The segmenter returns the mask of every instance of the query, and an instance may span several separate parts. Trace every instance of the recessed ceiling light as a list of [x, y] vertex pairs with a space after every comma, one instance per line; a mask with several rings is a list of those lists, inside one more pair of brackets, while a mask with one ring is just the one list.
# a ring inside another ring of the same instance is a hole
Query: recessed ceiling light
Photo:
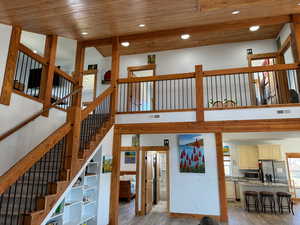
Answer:
[[143, 27], [145, 27], [145, 24], [139, 24], [138, 26], [142, 28]]
[[127, 47], [131, 44], [128, 42], [122, 42], [121, 45], [125, 47]]
[[248, 29], [253, 32], [255, 31], [258, 31], [260, 28], [260, 26], [258, 25], [254, 25], [256, 26], [252, 26]]
[[240, 14], [240, 11], [239, 10], [234, 10], [236, 11], [232, 11], [233, 16], [234, 15], [236, 15]]
[[190, 38], [190, 35], [188, 34], [182, 34], [181, 37], [181, 39], [186, 40]]
[[296, 4], [298, 5], [299, 6], [300, 6], [300, 2]]
[[88, 35], [88, 33], [87, 32], [83, 32], [80, 34], [84, 35]]
[[37, 50], [33, 50], [33, 51], [36, 55], [38, 51]]

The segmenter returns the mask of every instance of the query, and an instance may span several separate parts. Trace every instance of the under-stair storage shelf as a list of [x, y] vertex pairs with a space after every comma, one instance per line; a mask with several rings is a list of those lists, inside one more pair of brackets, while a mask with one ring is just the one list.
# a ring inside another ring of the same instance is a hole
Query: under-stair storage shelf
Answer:
[[75, 183], [64, 196], [65, 196], [62, 202], [62, 210], [59, 215], [55, 215], [51, 217], [47, 224], [48, 225], [97, 225], [97, 210], [98, 204], [99, 182], [100, 167], [101, 153], [101, 147], [83, 170]]

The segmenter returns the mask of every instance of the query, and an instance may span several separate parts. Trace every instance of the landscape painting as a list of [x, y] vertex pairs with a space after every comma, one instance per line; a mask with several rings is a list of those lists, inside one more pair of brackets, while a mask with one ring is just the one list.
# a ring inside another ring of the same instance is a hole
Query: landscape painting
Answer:
[[203, 137], [200, 135], [196, 135], [189, 134], [185, 135], [179, 135], [179, 152], [180, 168], [180, 172], [183, 173], [205, 173], [205, 159], [204, 144]]

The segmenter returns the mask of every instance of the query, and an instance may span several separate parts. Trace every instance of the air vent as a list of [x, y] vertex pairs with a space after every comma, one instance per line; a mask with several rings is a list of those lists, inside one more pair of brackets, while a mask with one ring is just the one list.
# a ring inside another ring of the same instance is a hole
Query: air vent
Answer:
[[155, 114], [150, 117], [154, 118], [160, 118], [160, 115], [159, 114]]
[[277, 110], [277, 114], [288, 114], [292, 112], [289, 110]]

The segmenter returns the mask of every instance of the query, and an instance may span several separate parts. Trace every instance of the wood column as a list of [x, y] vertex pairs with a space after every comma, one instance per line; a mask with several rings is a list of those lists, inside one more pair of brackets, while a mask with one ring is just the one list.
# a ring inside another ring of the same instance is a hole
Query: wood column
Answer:
[[113, 94], [112, 92], [111, 107], [112, 121], [114, 124], [115, 120], [115, 115], [117, 111], [118, 103], [118, 88], [117, 81], [119, 77], [120, 56], [120, 49], [119, 51], [120, 46], [119, 41], [119, 37], [114, 37], [112, 41], [112, 58], [111, 81], [111, 85], [114, 89]]
[[218, 173], [219, 192], [220, 212], [220, 221], [223, 222], [227, 222], [228, 220], [228, 212], [226, 194], [226, 189], [225, 176], [224, 165], [223, 150], [223, 146], [222, 133], [218, 133], [215, 133], [216, 143], [216, 149]]
[[[296, 14], [298, 15], [292, 15], [292, 23], [291, 27], [292, 31], [292, 38], [291, 45], [295, 62], [300, 62], [300, 14]], [[298, 87], [300, 87], [300, 74], [297, 70], [297, 77]]]
[[[39, 98], [43, 100], [44, 104], [43, 103], [43, 108], [48, 108], [51, 104], [51, 99], [53, 83], [54, 74], [57, 44], [57, 36], [55, 35], [47, 35], [46, 39], [45, 48], [45, 58], [47, 59], [48, 65], [43, 67], [41, 83], [41, 89]], [[43, 113], [44, 116], [48, 116], [50, 111], [46, 111], [48, 112]]]
[[196, 91], [196, 114], [197, 122], [205, 121], [204, 120], [204, 103], [203, 98], [204, 100], [203, 80], [203, 69], [202, 65], [196, 65], [195, 68], [196, 81], [195, 85]]
[[109, 225], [118, 225], [119, 211], [119, 193], [120, 165], [120, 159], [121, 155], [120, 153], [121, 139], [121, 135], [118, 128], [115, 128], [114, 132], [113, 143], [113, 157], [112, 166], [111, 185], [110, 202], [109, 221]]
[[13, 88], [14, 82], [14, 78], [16, 67], [17, 60], [18, 56], [18, 50], [21, 37], [21, 33], [22, 31], [20, 27], [13, 26], [10, 41], [7, 58], [6, 65], [3, 82], [2, 85], [2, 89], [0, 99], [0, 103], [5, 105], [9, 105]]
[[[71, 169], [70, 178], [74, 177], [81, 165], [79, 165], [78, 156], [80, 145], [81, 120], [81, 102], [82, 90], [73, 96], [72, 106], [70, 107], [68, 112], [67, 119], [73, 126], [71, 131], [67, 137], [67, 156], [66, 165], [68, 169]], [[75, 66], [74, 79], [77, 81], [74, 85], [74, 90], [82, 87], [82, 82], [84, 62], [85, 51], [85, 47], [81, 46], [81, 44], [77, 43], [76, 57]]]

